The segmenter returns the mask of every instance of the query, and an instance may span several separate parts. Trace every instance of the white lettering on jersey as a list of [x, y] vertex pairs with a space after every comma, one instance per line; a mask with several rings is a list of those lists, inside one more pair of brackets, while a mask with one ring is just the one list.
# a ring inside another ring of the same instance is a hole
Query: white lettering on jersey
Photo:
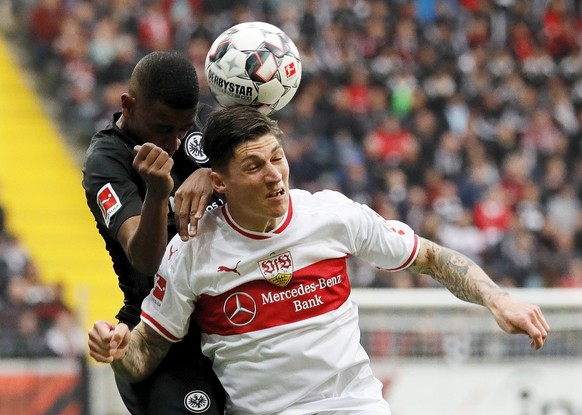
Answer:
[[324, 303], [321, 296], [319, 295], [314, 295], [314, 297], [310, 299], [302, 301], [298, 300], [294, 300], [293, 303], [295, 308], [295, 312], [296, 312], [312, 308], [321, 305], [325, 304]]

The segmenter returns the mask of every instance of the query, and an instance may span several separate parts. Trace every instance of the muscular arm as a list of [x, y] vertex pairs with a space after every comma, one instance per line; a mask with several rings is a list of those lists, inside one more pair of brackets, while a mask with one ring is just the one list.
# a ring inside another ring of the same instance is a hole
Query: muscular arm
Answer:
[[477, 264], [464, 255], [454, 250], [440, 246], [428, 240], [421, 238], [420, 250], [416, 259], [409, 269], [411, 271], [430, 275], [444, 286], [461, 300], [486, 306], [494, 297], [508, 295], [505, 291], [498, 287]]
[[129, 341], [126, 346], [123, 356], [111, 362], [111, 366], [115, 373], [129, 382], [137, 382], [142, 380], [149, 376], [157, 367], [166, 355], [172, 344], [143, 322], [140, 322], [129, 334]]
[[168, 201], [167, 199], [156, 201], [146, 195], [142, 208], [141, 215], [132, 217], [128, 219], [123, 223], [118, 232], [117, 238], [132, 265], [141, 272], [148, 275], [153, 275], [157, 270], [166, 247], [168, 237], [167, 230]]
[[132, 265], [142, 273], [150, 275], [156, 272], [166, 247], [168, 237], [167, 230], [168, 201], [173, 185], [173, 180], [170, 173], [174, 162], [169, 155], [160, 148], [150, 143], [146, 143], [141, 146], [135, 146], [136, 155], [133, 162], [133, 166], [147, 184], [147, 189], [140, 216], [130, 218], [123, 223], [118, 232], [117, 238]]
[[537, 349], [542, 347], [549, 331], [549, 327], [539, 307], [535, 305], [524, 303], [513, 298], [490, 279], [484, 270], [464, 255], [454, 250], [446, 248], [420, 237], [420, 250], [418, 256], [408, 270], [430, 275], [442, 284], [459, 299], [487, 307], [502, 330], [512, 334], [517, 333], [527, 334], [531, 339], [531, 346]]

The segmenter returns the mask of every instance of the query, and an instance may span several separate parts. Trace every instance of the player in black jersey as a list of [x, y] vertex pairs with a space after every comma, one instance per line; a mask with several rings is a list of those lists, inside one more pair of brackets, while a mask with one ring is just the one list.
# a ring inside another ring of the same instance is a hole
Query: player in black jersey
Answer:
[[[167, 243], [178, 232], [184, 240], [195, 235], [197, 222], [206, 208], [221, 204], [220, 199], [214, 197], [209, 178], [209, 169], [202, 167], [205, 160], [195, 122], [199, 89], [196, 71], [189, 60], [177, 52], [152, 52], [138, 62], [131, 76], [128, 91], [121, 96], [121, 112], [115, 113], [109, 125], [94, 135], [87, 151], [83, 168], [83, 185], [89, 207], [95, 218], [99, 232], [103, 238], [124, 295], [124, 303], [116, 318], [132, 328], [139, 322], [141, 302], [153, 287], [154, 275], [157, 270]], [[223, 414], [224, 392], [212, 370], [210, 363], [200, 350], [200, 332], [194, 326], [184, 341], [175, 344], [161, 366], [146, 381], [130, 384], [116, 377], [118, 389], [126, 406], [133, 415]], [[111, 327], [109, 322], [96, 322], [96, 326], [106, 337]]]

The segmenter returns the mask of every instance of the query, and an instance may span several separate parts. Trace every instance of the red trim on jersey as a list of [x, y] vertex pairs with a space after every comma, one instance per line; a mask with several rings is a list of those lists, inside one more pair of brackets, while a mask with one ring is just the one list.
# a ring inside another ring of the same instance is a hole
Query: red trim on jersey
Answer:
[[347, 273], [346, 257], [321, 261], [299, 270], [294, 271], [290, 282], [284, 287], [279, 287], [263, 279], [251, 281], [219, 295], [213, 296], [204, 294], [197, 300], [194, 317], [202, 332], [209, 334], [228, 335], [242, 334], [293, 323], [328, 313], [337, 309], [348, 300], [351, 289]]
[[414, 243], [412, 251], [410, 255], [407, 259], [401, 266], [394, 268], [385, 268], [386, 270], [391, 271], [401, 270], [407, 268], [413, 260], [414, 259], [418, 249], [419, 249], [419, 240], [417, 235], [414, 235]]
[[270, 238], [274, 234], [280, 234], [286, 229], [290, 222], [292, 217], [293, 211], [291, 197], [289, 197], [289, 207], [284, 221], [271, 234], [265, 233], [266, 234], [251, 233], [243, 229], [238, 225], [234, 221], [230, 216], [227, 209], [225, 204], [222, 207], [222, 212], [225, 219], [228, 224], [236, 231], [246, 237], [253, 239], [261, 240]]
[[164, 336], [173, 341], [177, 341], [181, 339], [174, 336], [152, 317], [145, 312], [143, 310], [141, 313], [141, 318], [148, 321], [149, 322], [159, 330]]

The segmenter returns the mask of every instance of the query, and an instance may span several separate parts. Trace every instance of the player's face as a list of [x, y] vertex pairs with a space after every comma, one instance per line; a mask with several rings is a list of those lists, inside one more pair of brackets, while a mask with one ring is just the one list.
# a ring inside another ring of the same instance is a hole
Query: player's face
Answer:
[[172, 156], [179, 147], [181, 141], [184, 137], [193, 127], [196, 113], [196, 109], [176, 110], [166, 105], [159, 101], [149, 101], [138, 98], [128, 97], [128, 105], [124, 105], [124, 123], [128, 128], [131, 135], [137, 138], [140, 143], [150, 142], [162, 148]]
[[237, 224], [249, 230], [260, 232], [267, 232], [272, 230], [280, 223], [288, 209], [289, 203], [289, 167], [282, 146], [273, 134], [268, 134], [245, 143], [236, 148], [234, 158], [230, 161], [226, 172], [212, 172], [212, 179], [216, 190], [224, 195], [228, 204], [229, 211]]

